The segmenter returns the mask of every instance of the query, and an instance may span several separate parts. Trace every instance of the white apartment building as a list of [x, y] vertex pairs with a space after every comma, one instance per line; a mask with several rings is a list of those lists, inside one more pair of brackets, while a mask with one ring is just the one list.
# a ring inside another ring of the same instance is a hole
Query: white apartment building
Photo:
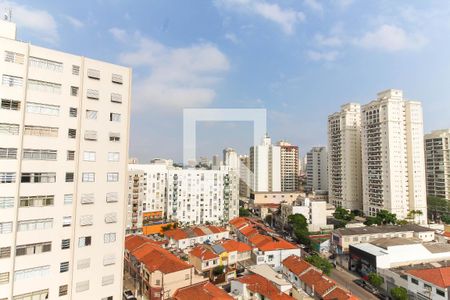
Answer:
[[361, 167], [362, 163], [361, 158], [361, 108], [359, 104], [355, 103], [350, 103], [341, 106], [341, 111], [328, 116], [328, 181], [329, 201], [335, 206], [353, 210], [357, 209], [362, 210], [362, 178]]
[[266, 134], [261, 144], [250, 148], [250, 168], [254, 175], [253, 178], [253, 192], [277, 192], [281, 191], [281, 160], [280, 147], [278, 146], [272, 145], [270, 137]]
[[299, 179], [298, 181], [299, 173], [299, 150], [298, 146], [289, 143], [285, 141], [281, 141], [276, 144], [280, 147], [281, 183], [281, 191], [287, 191], [287, 192], [299, 190]]
[[363, 210], [366, 215], [373, 216], [380, 210], [387, 210], [396, 214], [399, 219], [406, 218], [410, 210], [420, 210], [423, 215], [416, 215], [416, 220], [422, 224], [426, 223], [427, 213], [424, 152], [422, 107], [420, 102], [412, 101], [406, 101], [401, 90], [390, 89], [379, 93], [377, 99], [363, 106], [361, 110], [363, 179]]
[[36, 46], [16, 40], [16, 27], [14, 23], [0, 20], [0, 71], [2, 79], [0, 93], [0, 299], [121, 299], [122, 282], [126, 185], [131, 79], [131, 69]]
[[223, 159], [224, 165], [229, 167], [231, 169], [229, 170], [239, 171], [240, 160], [238, 155], [236, 151], [234, 149], [230, 148], [227, 148], [223, 150]]
[[252, 183], [252, 178], [253, 180], [250, 170], [250, 159], [248, 155], [240, 155], [239, 158], [240, 162], [239, 167], [240, 180], [239, 178], [239, 196], [242, 197], [246, 198], [250, 198]]
[[321, 191], [328, 191], [328, 170], [327, 161], [328, 157], [327, 155], [327, 151], [325, 147], [313, 147], [307, 154], [306, 177], [306, 189], [308, 192]]
[[146, 177], [144, 170], [129, 170], [128, 173], [129, 180], [128, 181], [128, 196], [127, 225], [126, 232], [133, 233], [141, 233], [143, 224], [143, 207], [145, 196], [147, 192], [147, 184], [145, 179]]
[[435, 196], [447, 199], [450, 199], [450, 129], [445, 129], [443, 130], [437, 130], [425, 135], [425, 155], [426, 171], [427, 193], [429, 195]]

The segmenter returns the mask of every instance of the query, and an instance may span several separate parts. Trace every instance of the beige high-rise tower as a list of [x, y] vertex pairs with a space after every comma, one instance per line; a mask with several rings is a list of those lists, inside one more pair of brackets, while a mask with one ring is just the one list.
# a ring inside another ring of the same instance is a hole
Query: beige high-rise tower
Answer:
[[450, 199], [450, 129], [444, 129], [442, 130], [437, 130], [425, 135], [425, 148], [426, 170], [427, 194], [447, 199]]
[[377, 99], [363, 106], [361, 110], [363, 178], [363, 198], [364, 214], [374, 216], [379, 210], [387, 210], [396, 214], [399, 219], [407, 218], [409, 211], [421, 211], [421, 214], [416, 214], [416, 221], [420, 223], [426, 223], [427, 215], [423, 132], [423, 120], [421, 103], [414, 101], [406, 101], [401, 90], [390, 89], [379, 93]]
[[32, 45], [16, 40], [16, 25], [3, 19], [0, 23], [0, 75], [2, 79], [0, 87], [1, 104], [0, 109], [0, 299], [121, 299], [123, 262], [124, 228], [127, 189], [127, 170], [131, 76], [131, 69]]
[[285, 192], [294, 191], [299, 191], [299, 147], [291, 144], [285, 141], [279, 141], [277, 145], [280, 147], [280, 152], [281, 186], [281, 191], [287, 191]]
[[333, 114], [328, 117], [328, 184], [329, 198], [330, 202], [336, 206], [354, 210], [362, 210], [362, 189], [361, 166], [361, 108], [359, 104], [355, 103], [350, 103], [342, 106], [341, 111]]

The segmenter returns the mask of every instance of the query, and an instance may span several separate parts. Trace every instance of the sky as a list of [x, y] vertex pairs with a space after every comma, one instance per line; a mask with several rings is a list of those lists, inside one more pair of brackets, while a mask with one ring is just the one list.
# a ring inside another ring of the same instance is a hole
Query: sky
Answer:
[[[350, 102], [367, 103], [375, 98], [378, 92], [391, 88], [402, 89], [407, 99], [423, 101], [425, 132], [450, 127], [450, 1], [432, 0], [387, 1], [383, 0], [208, 0], [56, 1], [10, 1], [0, 0], [0, 8], [12, 8], [12, 20], [18, 24], [18, 38], [34, 44], [127, 66], [133, 67], [132, 105], [130, 143], [130, 156], [137, 157], [143, 163], [155, 157], [170, 158], [180, 162], [183, 157], [183, 108], [267, 108], [267, 130], [273, 141], [286, 140], [299, 146], [303, 155], [313, 146], [327, 145], [327, 115], [339, 110], [342, 104]], [[197, 127], [197, 156], [210, 156], [218, 154], [226, 147], [236, 148], [239, 154], [246, 154], [253, 141], [252, 123], [244, 122], [198, 122]]]

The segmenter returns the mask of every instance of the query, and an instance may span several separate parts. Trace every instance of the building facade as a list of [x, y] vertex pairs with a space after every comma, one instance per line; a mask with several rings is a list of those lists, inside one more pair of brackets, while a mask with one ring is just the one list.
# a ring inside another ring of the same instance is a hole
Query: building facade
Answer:
[[401, 90], [390, 89], [379, 93], [377, 99], [363, 106], [361, 110], [362, 125], [363, 205], [364, 213], [369, 216], [374, 216], [382, 209], [396, 214], [398, 219], [404, 219], [408, 217], [408, 212], [413, 210], [422, 212], [416, 215], [416, 220], [421, 223], [427, 223], [427, 212], [424, 153], [422, 108], [420, 102], [412, 101], [406, 101]]
[[281, 160], [280, 147], [278, 146], [272, 145], [270, 137], [266, 135], [261, 144], [250, 148], [250, 169], [253, 173], [253, 186], [252, 188], [254, 192], [277, 192], [281, 191]]
[[341, 111], [333, 114], [328, 117], [328, 180], [329, 201], [335, 206], [353, 210], [357, 209], [361, 210], [363, 206], [362, 203], [362, 167], [361, 154], [361, 108], [359, 104], [355, 103], [350, 103], [342, 106]]
[[328, 168], [327, 161], [328, 157], [327, 155], [327, 151], [325, 147], [314, 147], [307, 153], [306, 176], [306, 191], [310, 192], [319, 191], [328, 191]]
[[290, 192], [299, 190], [299, 147], [291, 144], [285, 141], [281, 141], [276, 145], [280, 147], [280, 153], [281, 187], [281, 191]]
[[450, 129], [445, 129], [443, 130], [437, 130], [425, 135], [425, 156], [426, 172], [427, 194], [433, 196], [442, 197], [440, 198], [450, 199]]
[[0, 118], [0, 247], [1, 256], [0, 263], [0, 299], [103, 299], [120, 298], [122, 293], [123, 245], [126, 202], [128, 143], [131, 78], [131, 69], [36, 46], [15, 39], [15, 24], [0, 20], [0, 72], [2, 76]]

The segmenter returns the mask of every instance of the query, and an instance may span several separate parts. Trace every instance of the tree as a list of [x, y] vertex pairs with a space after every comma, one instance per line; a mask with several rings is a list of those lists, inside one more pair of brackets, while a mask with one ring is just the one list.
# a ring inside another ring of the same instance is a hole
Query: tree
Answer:
[[333, 265], [326, 259], [316, 254], [314, 254], [305, 258], [305, 260], [314, 266], [318, 268], [323, 271], [323, 273], [329, 275], [333, 267]]
[[216, 266], [213, 270], [213, 275], [216, 276], [220, 275], [222, 274], [224, 270], [224, 266], [222, 265], [218, 265], [220, 266]]
[[394, 300], [408, 300], [408, 293], [406, 289], [402, 287], [395, 287], [391, 289], [390, 292], [391, 295]]
[[397, 220], [396, 214], [390, 213], [390, 212], [386, 210], [382, 210], [378, 212], [376, 216], [378, 226], [379, 225], [385, 225], [390, 224], [395, 225]]
[[242, 217], [246, 217], [250, 216], [250, 211], [248, 209], [241, 207], [239, 209], [239, 216]]
[[163, 232], [166, 231], [173, 229], [172, 228], [172, 224], [168, 224], [164, 226], [161, 226], [161, 228]]
[[355, 214], [353, 212], [349, 212], [349, 211], [341, 207], [337, 207], [333, 215], [336, 219], [346, 221], [350, 221], [354, 219], [355, 218]]
[[309, 238], [308, 223], [305, 217], [301, 214], [293, 214], [295, 215], [290, 215], [288, 218], [288, 223], [292, 226], [293, 232], [299, 243], [309, 246], [311, 242]]
[[384, 278], [377, 274], [377, 273], [371, 272], [368, 277], [369, 283], [370, 283], [374, 286], [378, 288], [384, 283]]

